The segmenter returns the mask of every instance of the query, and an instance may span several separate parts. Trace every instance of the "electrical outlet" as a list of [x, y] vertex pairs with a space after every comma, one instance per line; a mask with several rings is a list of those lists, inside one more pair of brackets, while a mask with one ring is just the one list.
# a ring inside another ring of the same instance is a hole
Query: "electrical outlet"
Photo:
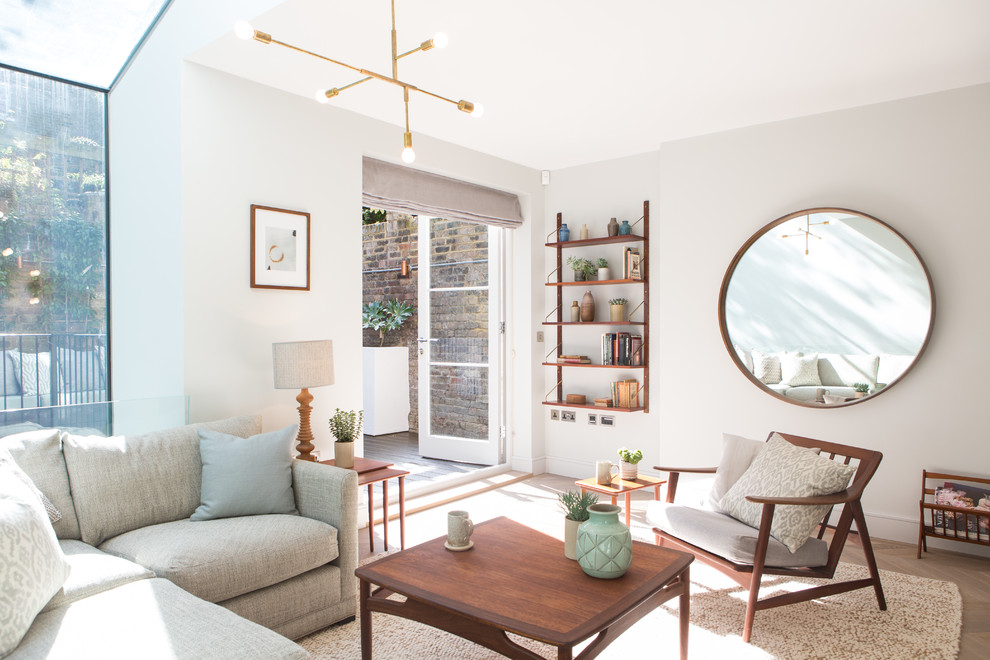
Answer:
[[536, 337], [538, 343], [543, 343], [544, 341], [544, 332], [542, 331], [538, 331]]
[[588, 424], [591, 425], [596, 425], [597, 423], [597, 415], [593, 413], [589, 414], [588, 415]]
[[576, 422], [576, 413], [573, 411], [568, 411], [564, 410], [566, 411], [561, 411], [561, 420], [567, 422]]
[[600, 418], [600, 424], [603, 426], [614, 426], [614, 420], [615, 420], [614, 416], [608, 416], [602, 415]]
[[560, 415], [559, 410], [555, 409], [551, 409], [550, 414], [550, 419], [553, 421], [559, 421], [560, 417]]

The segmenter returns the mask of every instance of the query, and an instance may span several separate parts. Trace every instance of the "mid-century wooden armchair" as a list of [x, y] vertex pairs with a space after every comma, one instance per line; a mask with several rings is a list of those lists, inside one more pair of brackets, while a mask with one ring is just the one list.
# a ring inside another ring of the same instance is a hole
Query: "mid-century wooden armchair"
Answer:
[[[755, 548], [751, 562], [742, 562], [738, 556], [731, 560], [677, 537], [669, 525], [666, 531], [654, 526], [657, 544], [691, 552], [697, 559], [714, 567], [750, 591], [743, 629], [743, 640], [749, 643], [756, 611], [805, 601], [872, 586], [875, 592], [880, 611], [887, 608], [861, 502], [863, 491], [877, 469], [882, 457], [880, 452], [868, 450], [787, 434], [778, 435], [795, 446], [819, 449], [821, 455], [849, 466], [853, 460], [858, 461], [852, 481], [845, 490], [830, 495], [807, 497], [745, 497], [749, 501], [762, 504], [762, 515], [759, 529], [745, 527], [756, 532]], [[776, 505], [828, 505], [827, 512], [818, 526], [818, 546], [827, 541], [827, 557], [812, 561], [813, 566], [768, 566], [768, 544], [778, 542], [771, 539], [771, 525]], [[763, 575], [799, 576], [832, 579], [853, 522], [865, 556], [870, 578], [831, 583], [777, 596], [759, 599], [760, 582]], [[654, 469], [670, 473], [666, 501], [673, 504], [680, 473], [716, 473], [716, 468], [687, 469], [658, 466]], [[844, 505], [830, 541], [823, 538], [835, 505]], [[699, 510], [699, 514], [724, 517], [732, 524], [746, 525], [724, 514]]]

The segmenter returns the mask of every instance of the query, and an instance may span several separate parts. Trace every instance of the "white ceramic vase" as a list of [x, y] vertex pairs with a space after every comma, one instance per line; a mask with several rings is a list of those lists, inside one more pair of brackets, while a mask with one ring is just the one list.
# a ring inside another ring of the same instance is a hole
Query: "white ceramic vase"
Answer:
[[605, 281], [610, 279], [610, 275], [608, 266], [603, 268], [598, 268], [598, 281]]
[[565, 535], [564, 554], [567, 559], [577, 560], [576, 548], [578, 529], [582, 523], [581, 521], [576, 521], [569, 518], [565, 517]]
[[620, 478], [624, 480], [635, 480], [638, 476], [638, 464], [629, 463], [625, 461], [620, 461]]
[[334, 441], [334, 463], [336, 467], [352, 469], [354, 465], [354, 442], [338, 442]]

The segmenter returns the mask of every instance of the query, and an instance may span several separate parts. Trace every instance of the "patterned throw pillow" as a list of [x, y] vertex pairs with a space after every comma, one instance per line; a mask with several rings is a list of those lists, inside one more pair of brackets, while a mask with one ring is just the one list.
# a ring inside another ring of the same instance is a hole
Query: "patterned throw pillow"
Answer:
[[754, 368], [753, 372], [757, 379], [766, 384], [777, 384], [781, 382], [781, 366], [779, 354], [766, 354], [753, 349], [752, 354]]
[[[832, 494], [846, 488], [856, 469], [818, 455], [817, 451], [794, 446], [775, 433], [747, 470], [729, 490], [719, 503], [721, 508], [735, 518], [753, 527], [759, 527], [762, 514], [762, 505], [745, 500], [746, 496], [802, 497]], [[770, 534], [794, 553], [805, 543], [827, 511], [828, 506], [778, 505], [775, 509]]]
[[14, 369], [14, 375], [19, 382], [22, 394], [26, 396], [43, 395], [50, 393], [50, 353], [45, 352], [39, 353], [22, 353], [18, 351], [9, 351], [7, 352]]
[[3, 541], [3, 551], [0, 555], [0, 613], [4, 614], [0, 628], [0, 657], [4, 657], [15, 649], [29, 629], [38, 613], [62, 586], [69, 574], [69, 567], [59, 546], [54, 530], [47, 520], [45, 513], [34, 492], [5, 465], [0, 467], [0, 537]]
[[782, 355], [780, 360], [781, 372], [781, 383], [792, 387], [805, 386], [822, 386], [818, 368], [818, 353], [806, 354], [788, 352]]

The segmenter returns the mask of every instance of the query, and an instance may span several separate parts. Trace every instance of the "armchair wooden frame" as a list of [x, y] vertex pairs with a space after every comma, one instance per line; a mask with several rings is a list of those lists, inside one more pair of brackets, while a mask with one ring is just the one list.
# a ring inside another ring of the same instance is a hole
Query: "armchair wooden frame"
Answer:
[[[747, 496], [747, 500], [764, 505], [753, 565], [736, 563], [692, 545], [654, 527], [657, 544], [692, 553], [699, 560], [712, 566], [748, 590], [749, 594], [743, 630], [743, 641], [750, 641], [756, 611], [796, 603], [872, 586], [875, 592], [880, 611], [887, 608], [861, 502], [862, 493], [879, 466], [883, 455], [879, 452], [792, 435], [780, 433], [781, 437], [796, 446], [819, 449], [832, 460], [839, 460], [848, 465], [853, 460], [859, 461], [853, 480], [847, 489], [830, 495], [810, 497], [765, 497]], [[776, 505], [824, 505], [830, 506], [819, 526], [817, 538], [823, 539], [835, 506], [844, 505], [828, 546], [828, 558], [825, 566], [802, 568], [766, 567], [765, 562], [774, 512]], [[853, 536], [859, 537], [871, 578], [832, 583], [759, 600], [760, 581], [763, 575], [797, 576], [829, 579], [833, 577], [853, 521], [857, 524]], [[669, 472], [666, 502], [673, 503], [680, 473], [715, 473], [715, 468], [677, 468], [657, 466], [653, 469]]]

